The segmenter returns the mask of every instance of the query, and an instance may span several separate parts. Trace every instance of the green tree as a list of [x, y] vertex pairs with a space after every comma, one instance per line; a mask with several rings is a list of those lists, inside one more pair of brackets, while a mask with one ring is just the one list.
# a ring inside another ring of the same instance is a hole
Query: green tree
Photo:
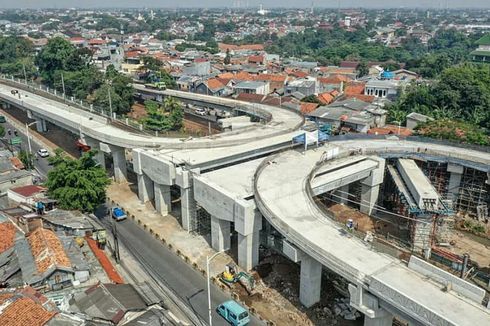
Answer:
[[110, 180], [107, 175], [105, 170], [99, 166], [94, 159], [95, 152], [90, 151], [83, 154], [81, 158], [77, 159], [72, 159], [64, 155], [62, 150], [57, 150], [55, 156], [49, 159], [54, 167], [48, 174], [48, 178], [45, 185], [48, 189], [48, 195], [57, 200], [60, 207], [64, 209], [79, 210], [86, 212], [94, 212], [97, 207], [105, 201], [106, 193], [106, 187], [110, 184]]
[[159, 131], [181, 130], [183, 123], [184, 114], [181, 103], [177, 101], [171, 97], [166, 97], [164, 101], [163, 105], [155, 101], [150, 101], [152, 100], [145, 101], [145, 107], [148, 115], [143, 121], [143, 122], [147, 128], [152, 130]]
[[18, 157], [22, 163], [23, 163], [26, 168], [26, 169], [31, 170], [33, 167], [33, 155], [27, 151], [21, 150], [19, 153]]
[[300, 101], [304, 102], [313, 103], [322, 104], [322, 103], [316, 96], [312, 94], [313, 95], [309, 95], [305, 97]]
[[57, 70], [67, 70], [68, 59], [72, 57], [77, 49], [66, 40], [60, 37], [56, 37], [49, 40], [46, 46], [45, 45], [36, 58], [36, 63], [40, 71], [43, 78], [48, 84], [53, 85], [54, 81], [54, 75]]
[[357, 76], [360, 77], [367, 76], [369, 73], [369, 68], [367, 62], [363, 60], [358, 65], [356, 71], [357, 69]]

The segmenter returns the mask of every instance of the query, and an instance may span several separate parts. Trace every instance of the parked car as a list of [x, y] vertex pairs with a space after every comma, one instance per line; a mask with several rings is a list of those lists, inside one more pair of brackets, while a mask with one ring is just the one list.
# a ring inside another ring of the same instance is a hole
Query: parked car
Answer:
[[229, 300], [219, 305], [216, 309], [217, 313], [220, 315], [232, 325], [235, 326], [241, 326], [248, 325], [250, 319], [248, 311], [240, 305], [234, 300]]
[[207, 113], [206, 109], [202, 108], [197, 108], [195, 111], [196, 114], [199, 115], [203, 116], [207, 115]]
[[37, 155], [42, 158], [50, 157], [49, 156], [50, 154], [49, 153], [46, 149], [42, 148], [37, 151]]

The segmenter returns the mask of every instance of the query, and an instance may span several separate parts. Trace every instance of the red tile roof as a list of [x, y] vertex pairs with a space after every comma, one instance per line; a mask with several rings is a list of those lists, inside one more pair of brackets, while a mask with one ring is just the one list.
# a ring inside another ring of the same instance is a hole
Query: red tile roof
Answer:
[[56, 313], [51, 311], [47, 311], [41, 304], [36, 302], [30, 298], [18, 296], [14, 296], [14, 293], [10, 293], [4, 294], [0, 293], [0, 304], [3, 308], [0, 314], [0, 325], [11, 326], [44, 326]]
[[323, 84], [339, 84], [342, 82], [344, 82], [345, 83], [350, 81], [353, 80], [344, 75], [335, 74], [327, 77], [322, 77], [318, 78], [318, 81]]
[[265, 58], [264, 57], [263, 55], [252, 55], [248, 57], [248, 62], [253, 63], [263, 63]]
[[13, 245], [16, 231], [16, 227], [10, 222], [3, 222], [5, 223], [0, 223], [0, 254], [9, 249]]
[[345, 94], [349, 95], [356, 94], [364, 94], [365, 84], [367, 83], [363, 82], [354, 82], [347, 84], [345, 88]]
[[24, 186], [13, 188], [10, 189], [10, 190], [22, 196], [27, 197], [31, 197], [46, 190], [47, 188], [37, 185], [26, 185], [28, 186]]
[[301, 102], [300, 105], [300, 109], [301, 113], [306, 114], [307, 114], [315, 110], [318, 106], [318, 104], [317, 103]]
[[221, 51], [226, 51], [228, 48], [230, 51], [243, 50], [260, 51], [264, 51], [264, 46], [261, 44], [253, 44], [239, 45], [220, 43], [218, 43], [218, 46]]
[[21, 160], [17, 157], [11, 157], [10, 160], [12, 164], [15, 168], [20, 170], [25, 169], [25, 167]]
[[218, 90], [224, 88], [225, 86], [222, 82], [215, 78], [212, 78], [207, 80], [207, 87], [212, 90]]
[[90, 248], [96, 257], [103, 268], [107, 275], [114, 283], [119, 284], [123, 284], [124, 282], [122, 278], [118, 273], [110, 261], [105, 254], [103, 250], [99, 249], [95, 240], [87, 236], [85, 238]]
[[42, 273], [52, 267], [62, 267], [71, 268], [71, 263], [63, 247], [61, 242], [54, 232], [48, 229], [38, 228], [27, 237], [35, 261], [36, 267], [39, 273]]
[[317, 97], [322, 103], [326, 105], [331, 103], [334, 99], [334, 96], [328, 92], [326, 92], [318, 95]]

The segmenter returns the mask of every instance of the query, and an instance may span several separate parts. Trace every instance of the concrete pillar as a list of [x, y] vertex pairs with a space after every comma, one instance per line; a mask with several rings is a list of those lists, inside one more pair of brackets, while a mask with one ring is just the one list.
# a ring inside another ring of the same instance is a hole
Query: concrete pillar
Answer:
[[339, 188], [338, 191], [335, 192], [335, 196], [334, 201], [343, 204], [348, 204], [349, 195], [348, 197], [349, 191], [349, 184], [348, 184]]
[[365, 316], [364, 321], [364, 326], [392, 326], [393, 324], [393, 315], [389, 314], [383, 310], [382, 311], [386, 313], [380, 313], [376, 314], [379, 316], [372, 318]]
[[448, 192], [447, 197], [454, 202], [456, 202], [458, 198], [459, 194], [460, 186], [462, 177], [464, 170], [463, 166], [449, 163], [447, 167], [447, 170], [450, 174], [448, 185]]
[[169, 214], [170, 211], [171, 213], [171, 187], [167, 185], [164, 185], [158, 184], [154, 182], [154, 189], [155, 207], [156, 211], [160, 213], [160, 214], [164, 216]]
[[258, 264], [259, 260], [259, 231], [256, 231], [245, 236], [239, 233], [238, 234], [238, 263], [240, 267], [247, 271], [250, 270]]
[[47, 131], [46, 122], [44, 119], [36, 118], [36, 125], [37, 131], [41, 133], [41, 132], [45, 132]]
[[379, 193], [379, 185], [372, 186], [363, 184], [361, 186], [361, 198], [360, 211], [365, 214], [370, 215], [375, 211], [374, 207], [378, 199]]
[[227, 250], [231, 247], [230, 228], [230, 221], [222, 220], [214, 216], [211, 216], [211, 236], [212, 248], [218, 251], [222, 251]]
[[196, 202], [194, 198], [194, 190], [193, 186], [188, 188], [181, 188], [181, 207], [182, 227], [188, 231], [192, 231], [194, 228], [196, 218]]
[[141, 202], [144, 203], [154, 198], [154, 189], [153, 182], [149, 177], [144, 174], [139, 174], [137, 175], [138, 187], [138, 196]]
[[127, 166], [124, 148], [117, 148], [111, 147], [111, 153], [113, 158], [114, 174], [115, 181], [119, 183], [122, 183], [127, 181]]
[[101, 167], [105, 170], [106, 170], [105, 154], [100, 150], [96, 148], [93, 148], [96, 150], [96, 154], [95, 154], [94, 158]]
[[322, 266], [319, 262], [305, 254], [301, 261], [300, 284], [300, 301], [304, 306], [308, 308], [320, 301], [321, 285]]

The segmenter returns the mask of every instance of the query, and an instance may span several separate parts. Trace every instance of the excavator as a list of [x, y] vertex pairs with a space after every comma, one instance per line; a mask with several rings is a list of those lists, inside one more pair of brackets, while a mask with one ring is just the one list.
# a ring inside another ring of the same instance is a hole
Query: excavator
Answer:
[[239, 283], [247, 292], [249, 296], [254, 289], [255, 283], [254, 278], [250, 275], [244, 272], [237, 272], [236, 265], [232, 264], [227, 264], [225, 267], [225, 271], [220, 274], [219, 277], [222, 282], [229, 287], [235, 283]]

